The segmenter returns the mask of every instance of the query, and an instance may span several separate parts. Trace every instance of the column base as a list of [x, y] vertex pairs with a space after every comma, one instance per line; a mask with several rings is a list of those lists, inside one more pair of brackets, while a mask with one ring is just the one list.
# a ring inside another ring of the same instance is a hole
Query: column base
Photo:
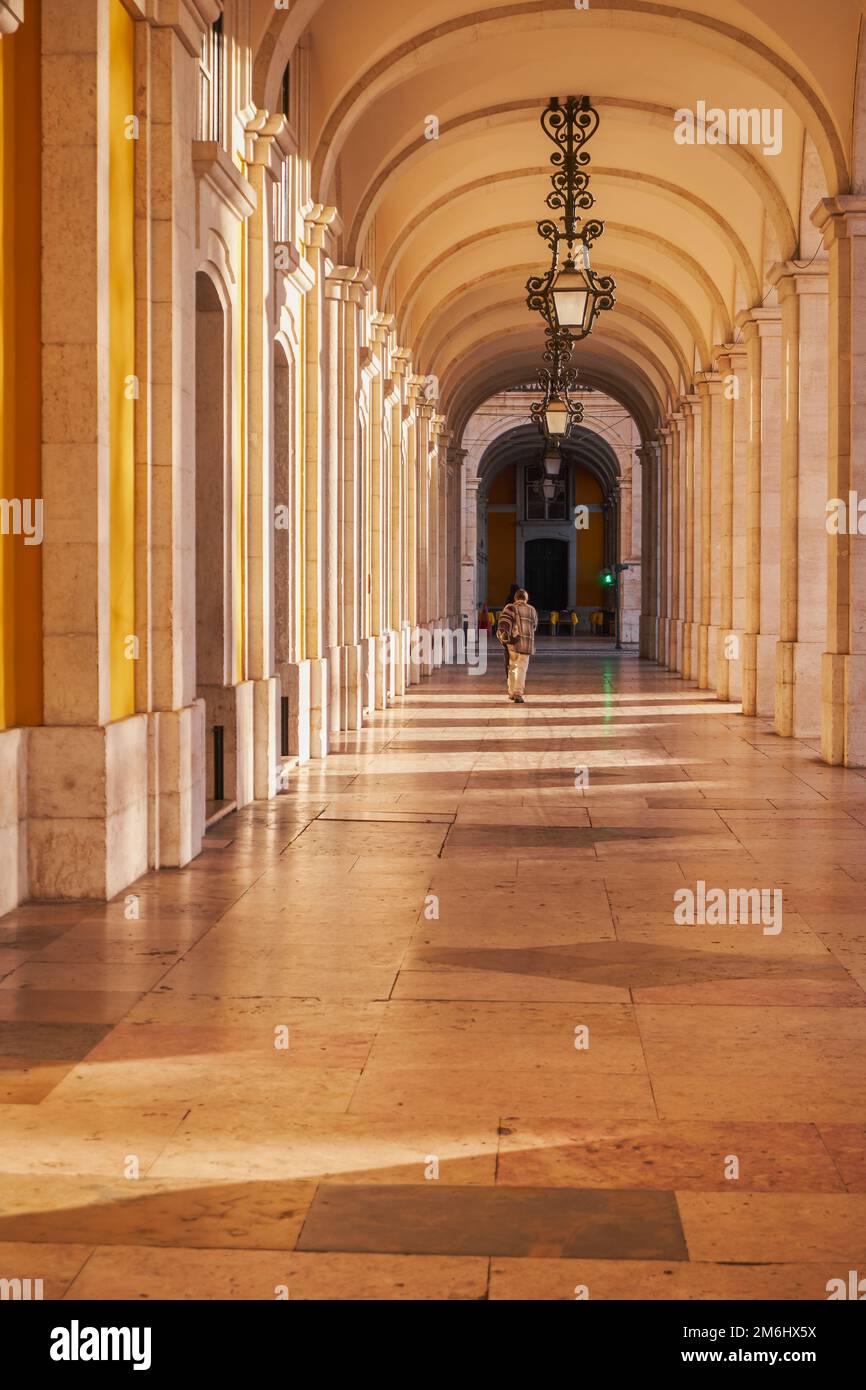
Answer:
[[279, 668], [279, 675], [282, 695], [288, 698], [289, 706], [289, 755], [302, 764], [310, 761], [310, 684], [311, 678], [309, 660], [296, 663], [286, 663]]
[[741, 657], [742, 713], [750, 717], [755, 717], [757, 712], [757, 634], [748, 632], [743, 634], [741, 645]]
[[419, 684], [424, 673], [423, 648], [427, 642], [425, 630], [420, 627], [413, 627], [410, 632], [409, 651], [410, 684]]
[[710, 624], [707, 630], [707, 688], [711, 690], [717, 690], [719, 677], [718, 662], [718, 649], [720, 629], [717, 624]]
[[205, 733], [206, 717], [205, 702], [200, 699], [178, 711], [158, 711], [149, 715], [149, 863], [152, 868], [181, 867], [200, 854], [205, 827]]
[[310, 659], [310, 755], [313, 760], [326, 757], [329, 750], [329, 664], [326, 658]]
[[668, 619], [665, 616], [658, 619], [657, 638], [657, 660], [660, 665], [667, 666]]
[[862, 712], [866, 698], [866, 654], [841, 654], [824, 652], [822, 656], [822, 758], [830, 764], [857, 767], [866, 766], [866, 732]]
[[343, 697], [343, 686], [345, 678], [344, 663], [345, 648], [338, 646], [328, 648], [327, 653], [329, 676], [329, 730], [332, 735], [338, 733], [344, 728], [345, 710], [345, 701]]
[[280, 689], [278, 680], [274, 677], [253, 681], [254, 746], [253, 793], [256, 800], [267, 800], [277, 794], [280, 754], [279, 722], [280, 706]]
[[421, 672], [423, 676], [431, 676], [435, 667], [434, 653], [435, 639], [435, 625], [432, 620], [422, 626], [421, 631], [424, 635], [422, 639], [421, 662]]
[[374, 639], [375, 647], [374, 671], [375, 675], [375, 709], [385, 710], [393, 703], [396, 692], [397, 682], [399, 643], [399, 634], [389, 628]]
[[341, 672], [342, 677], [340, 690], [341, 708], [341, 727], [347, 732], [361, 729], [363, 722], [363, 704], [365, 675], [363, 661], [363, 649], [361, 644], [345, 645], [340, 650]]
[[41, 727], [28, 730], [28, 891], [32, 897], [45, 900], [110, 899], [148, 870], [148, 716], [141, 714], [101, 727]]
[[697, 679], [698, 687], [702, 689], [709, 689], [709, 665], [708, 654], [709, 629], [708, 625], [701, 623], [697, 630]]
[[682, 627], [682, 653], [681, 672], [684, 680], [691, 680], [693, 667], [692, 658], [693, 633], [694, 624], [689, 621], [684, 621]]
[[778, 634], [759, 633], [756, 640], [757, 675], [756, 690], [756, 712], [759, 717], [773, 717], [775, 712], [776, 684], [776, 648], [778, 641]]
[[683, 621], [676, 618], [671, 620], [671, 624], [669, 641], [670, 651], [669, 668], [675, 672], [681, 672], [682, 668], [683, 642]]
[[28, 877], [27, 770], [29, 729], [14, 728], [0, 732], [0, 915], [8, 912], [28, 897]]
[[365, 716], [369, 717], [377, 707], [377, 639], [374, 635], [363, 639], [361, 644], [362, 650], [362, 723]]
[[820, 643], [790, 642], [779, 640], [776, 646], [775, 729], [781, 737], [811, 738], [820, 734], [822, 723], [822, 705], [821, 692], [823, 651]]
[[236, 802], [238, 809], [248, 804], [254, 799], [254, 697], [253, 682], [245, 681], [231, 686], [207, 686], [199, 689], [198, 694], [205, 701], [206, 711], [205, 750], [206, 754], [206, 801], [216, 801], [215, 750], [213, 731], [218, 725], [223, 728], [223, 800]]
[[744, 632], [730, 628], [724, 628], [718, 630], [717, 651], [717, 691], [719, 699], [730, 701], [738, 701], [742, 699], [743, 681], [743, 652]]

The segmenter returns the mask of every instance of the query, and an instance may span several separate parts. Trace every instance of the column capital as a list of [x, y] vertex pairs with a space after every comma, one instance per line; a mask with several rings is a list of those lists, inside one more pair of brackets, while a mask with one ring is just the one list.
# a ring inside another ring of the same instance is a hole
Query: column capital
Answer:
[[342, 231], [342, 224], [336, 208], [319, 204], [311, 204], [304, 214], [305, 242], [308, 247], [327, 250], [329, 241]]
[[410, 372], [406, 379], [406, 393], [407, 401], [411, 407], [418, 402], [423, 402], [426, 400], [425, 392], [426, 378], [415, 373]]
[[813, 294], [827, 296], [829, 288], [829, 260], [825, 257], [807, 266], [801, 266], [792, 261], [775, 263], [770, 269], [768, 275], [769, 282], [775, 287], [780, 302], [794, 295]]
[[353, 302], [363, 306], [366, 296], [374, 288], [371, 273], [362, 267], [344, 266], [333, 266], [325, 279], [325, 294], [326, 298]]
[[747, 371], [748, 366], [748, 347], [745, 341], [736, 341], [719, 345], [714, 350], [719, 365], [725, 364], [731, 370]]
[[370, 317], [370, 337], [375, 344], [387, 346], [396, 325], [396, 319], [394, 315], [377, 312]]
[[735, 324], [747, 334], [756, 334], [763, 338], [780, 337], [782, 312], [780, 305], [760, 306], [747, 310], [742, 311], [736, 316]]
[[411, 368], [411, 356], [407, 349], [399, 348], [392, 348], [390, 355], [390, 375], [398, 388], [402, 390], [405, 379]]
[[635, 452], [639, 461], [642, 466], [651, 465], [658, 462], [661, 450], [660, 444], [655, 440], [647, 440]]
[[684, 419], [693, 415], [700, 408], [700, 395], [695, 392], [685, 394], [678, 399], [677, 406]]
[[[198, 59], [200, 54], [201, 37], [219, 17], [222, 10], [218, 0], [172, 0], [167, 4], [154, 5], [150, 0], [146, 15], [141, 15], [152, 27], [173, 30], [191, 56]], [[145, 0], [133, 0], [138, 9], [144, 11]]]
[[825, 249], [829, 250], [833, 243], [837, 240], [866, 235], [866, 194], [838, 194], [821, 200], [811, 215], [811, 221], [823, 233]]
[[248, 162], [254, 166], [264, 166], [274, 179], [279, 178], [282, 163], [285, 158], [297, 152], [298, 144], [284, 113], [271, 114], [264, 110], [256, 110], [245, 128]]
[[714, 369], [696, 375], [694, 379], [702, 400], [718, 395], [723, 391], [722, 373]]

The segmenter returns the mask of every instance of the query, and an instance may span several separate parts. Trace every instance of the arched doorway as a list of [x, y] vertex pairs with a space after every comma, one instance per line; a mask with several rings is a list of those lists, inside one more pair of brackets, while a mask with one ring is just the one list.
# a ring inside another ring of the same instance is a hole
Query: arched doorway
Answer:
[[526, 540], [524, 547], [524, 584], [530, 596], [530, 601], [538, 610], [563, 610], [569, 606], [568, 589], [568, 543], [564, 540], [547, 537]]

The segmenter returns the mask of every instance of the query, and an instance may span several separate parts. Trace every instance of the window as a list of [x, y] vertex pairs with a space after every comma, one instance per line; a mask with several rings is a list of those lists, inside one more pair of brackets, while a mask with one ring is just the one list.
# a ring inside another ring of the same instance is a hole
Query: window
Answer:
[[290, 64], [287, 64], [282, 78], [280, 93], [280, 110], [288, 121], [290, 118], [290, 109], [291, 87]]
[[198, 140], [221, 143], [223, 134], [222, 105], [224, 36], [222, 14], [202, 37], [199, 70], [198, 126], [196, 136]]
[[565, 520], [567, 516], [567, 503], [566, 478], [563, 476], [553, 482], [553, 495], [549, 498], [545, 497], [544, 490], [545, 475], [542, 464], [526, 465], [525, 474], [525, 519], [530, 520]]

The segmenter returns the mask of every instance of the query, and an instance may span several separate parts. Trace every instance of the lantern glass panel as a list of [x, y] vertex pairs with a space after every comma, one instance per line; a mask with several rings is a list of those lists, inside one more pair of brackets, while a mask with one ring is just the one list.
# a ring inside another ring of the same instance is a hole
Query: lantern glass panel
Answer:
[[557, 397], [553, 397], [545, 408], [545, 414], [548, 432], [552, 437], [561, 436], [566, 433], [569, 421], [569, 413], [566, 403]]

